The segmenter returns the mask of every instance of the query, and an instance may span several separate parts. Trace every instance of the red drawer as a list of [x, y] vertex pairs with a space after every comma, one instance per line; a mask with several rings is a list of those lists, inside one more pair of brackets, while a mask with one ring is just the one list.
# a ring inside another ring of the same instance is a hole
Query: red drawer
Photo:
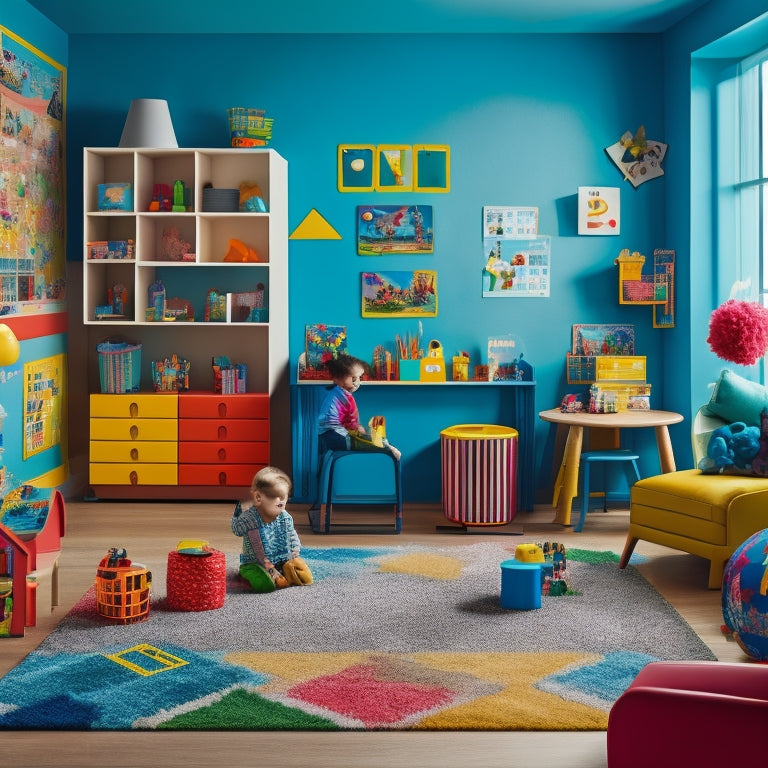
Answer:
[[269, 460], [269, 444], [265, 442], [228, 442], [219, 444], [200, 441], [183, 443], [179, 444], [179, 463], [209, 464], [226, 463], [267, 464]]
[[179, 485], [225, 486], [243, 486], [250, 487], [255, 474], [267, 464], [232, 464], [215, 466], [190, 464], [183, 464], [178, 467]]
[[179, 418], [223, 419], [269, 419], [269, 394], [250, 393], [234, 395], [220, 395], [212, 393], [180, 393], [179, 398]]
[[179, 441], [214, 441], [267, 442], [269, 438], [269, 420], [245, 419], [233, 420], [199, 419], [179, 419]]

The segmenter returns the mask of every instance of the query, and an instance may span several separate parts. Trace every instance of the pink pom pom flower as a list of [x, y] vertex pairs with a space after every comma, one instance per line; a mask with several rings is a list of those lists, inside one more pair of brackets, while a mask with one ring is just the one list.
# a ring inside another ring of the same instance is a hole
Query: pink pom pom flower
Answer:
[[715, 354], [722, 359], [742, 365], [752, 365], [759, 359], [765, 355], [768, 348], [768, 309], [759, 303], [730, 299], [713, 311], [710, 318], [708, 343]]

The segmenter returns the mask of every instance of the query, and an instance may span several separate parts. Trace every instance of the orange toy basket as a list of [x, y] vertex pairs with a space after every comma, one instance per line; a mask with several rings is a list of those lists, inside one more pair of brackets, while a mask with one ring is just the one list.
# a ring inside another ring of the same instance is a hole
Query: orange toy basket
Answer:
[[116, 623], [129, 624], [146, 620], [149, 614], [150, 600], [151, 573], [142, 564], [134, 563], [125, 557], [125, 549], [119, 552], [113, 549], [108, 556], [102, 559], [97, 570], [95, 585], [98, 614]]

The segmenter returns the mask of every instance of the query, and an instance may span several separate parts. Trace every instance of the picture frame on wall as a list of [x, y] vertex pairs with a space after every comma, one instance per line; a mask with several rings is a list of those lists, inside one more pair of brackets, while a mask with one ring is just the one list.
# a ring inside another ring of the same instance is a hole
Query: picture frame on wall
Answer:
[[602, 236], [620, 234], [620, 189], [616, 187], [598, 187], [580, 186], [578, 190], [578, 234]]
[[410, 270], [408, 271], [370, 271], [361, 273], [361, 294], [362, 316], [371, 318], [414, 317], [436, 317], [438, 307], [437, 272], [433, 270]]
[[378, 176], [378, 154], [375, 146], [364, 144], [343, 144], [338, 146], [337, 162], [338, 172], [338, 191], [343, 192], [361, 192], [374, 191], [376, 180]]
[[432, 206], [412, 205], [366, 205], [357, 207], [357, 253], [364, 256], [388, 254], [432, 254], [434, 249], [434, 219]]

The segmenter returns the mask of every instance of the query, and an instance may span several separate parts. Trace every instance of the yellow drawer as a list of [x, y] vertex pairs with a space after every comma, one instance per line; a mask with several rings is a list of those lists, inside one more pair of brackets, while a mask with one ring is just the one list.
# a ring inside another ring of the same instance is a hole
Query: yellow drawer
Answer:
[[178, 443], [171, 441], [118, 441], [96, 440], [90, 442], [90, 462], [157, 463], [178, 463]]
[[178, 421], [174, 419], [135, 419], [103, 418], [90, 418], [90, 440], [119, 441], [178, 441]]
[[96, 485], [136, 485], [140, 486], [159, 485], [178, 485], [177, 464], [131, 464], [109, 463], [91, 463], [89, 474], [89, 483]]
[[129, 418], [133, 419], [178, 418], [178, 395], [174, 394], [90, 394], [90, 417]]

